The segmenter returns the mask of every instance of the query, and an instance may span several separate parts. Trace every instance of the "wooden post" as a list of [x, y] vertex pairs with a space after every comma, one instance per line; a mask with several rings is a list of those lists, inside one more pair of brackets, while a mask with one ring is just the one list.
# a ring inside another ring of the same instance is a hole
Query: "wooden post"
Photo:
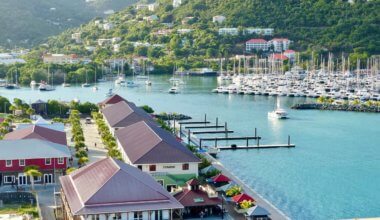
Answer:
[[225, 137], [228, 138], [228, 134], [227, 130], [228, 130], [227, 126], [227, 122], [225, 122], [225, 127], [224, 125], [225, 129]]
[[200, 137], [199, 142], [199, 148], [202, 149], [202, 139]]
[[215, 148], [217, 148], [217, 138], [215, 138]]
[[256, 127], [254, 133], [255, 131], [255, 137], [257, 137], [257, 129]]
[[204, 119], [205, 126], [207, 123], [206, 124], [207, 121], [207, 114], [205, 114]]
[[290, 135], [288, 135], [288, 147], [290, 144]]
[[188, 145], [190, 145], [190, 133], [191, 135], [190, 129], [188, 129]]
[[182, 135], [182, 124], [178, 124], [180, 125], [179, 132], [179, 136], [181, 139]]
[[260, 141], [260, 139], [259, 138], [255, 139], [257, 140], [257, 147], [259, 147]]
[[173, 118], [173, 129], [175, 136], [176, 134], [176, 121], [174, 116]]
[[249, 140], [247, 136], [246, 141], [246, 146], [248, 149], [249, 144]]
[[216, 128], [218, 125], [218, 117], [216, 117]]

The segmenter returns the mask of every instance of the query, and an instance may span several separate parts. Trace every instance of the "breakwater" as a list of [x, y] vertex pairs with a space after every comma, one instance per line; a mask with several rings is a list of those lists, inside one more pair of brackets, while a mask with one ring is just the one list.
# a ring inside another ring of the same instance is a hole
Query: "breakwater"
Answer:
[[376, 106], [358, 105], [354, 105], [344, 104], [340, 105], [336, 104], [332, 104], [312, 103], [305, 103], [301, 104], [296, 104], [291, 107], [292, 109], [303, 110], [322, 110], [341, 111], [346, 111], [363, 112], [367, 112], [380, 113], [380, 106]]

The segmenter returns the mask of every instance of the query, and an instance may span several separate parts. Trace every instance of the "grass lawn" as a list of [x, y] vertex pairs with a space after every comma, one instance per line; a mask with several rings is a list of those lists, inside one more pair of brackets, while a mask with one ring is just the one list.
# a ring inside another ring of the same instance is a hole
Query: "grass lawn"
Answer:
[[0, 214], [19, 214], [17, 215], [29, 214], [33, 216], [33, 219], [40, 219], [37, 217], [39, 217], [38, 213], [37, 206], [27, 205], [21, 205], [13, 204], [11, 205], [5, 205], [1, 208], [0, 209]]

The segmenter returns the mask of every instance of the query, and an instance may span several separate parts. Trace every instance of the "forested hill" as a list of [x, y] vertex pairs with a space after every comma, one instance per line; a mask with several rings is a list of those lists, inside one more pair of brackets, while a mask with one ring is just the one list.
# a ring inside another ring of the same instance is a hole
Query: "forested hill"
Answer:
[[75, 27], [87, 22], [97, 16], [104, 16], [104, 11], [111, 10], [118, 11], [137, 1], [135, 0], [49, 0], [0, 0], [0, 46], [13, 48], [15, 46], [30, 47], [45, 40], [49, 36], [58, 34], [68, 28]]

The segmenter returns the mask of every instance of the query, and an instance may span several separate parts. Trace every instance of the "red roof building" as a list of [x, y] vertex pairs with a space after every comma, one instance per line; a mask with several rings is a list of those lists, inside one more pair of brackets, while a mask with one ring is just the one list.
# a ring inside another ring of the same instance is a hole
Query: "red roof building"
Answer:
[[105, 107], [108, 105], [116, 104], [117, 103], [123, 101], [128, 102], [127, 100], [120, 96], [116, 94], [112, 96], [97, 104], [102, 108]]
[[4, 140], [11, 140], [30, 139], [39, 139], [44, 140], [63, 145], [67, 145], [66, 133], [64, 132], [36, 125], [33, 125], [28, 127], [17, 130], [14, 131], [9, 133], [4, 136]]
[[62, 189], [61, 197], [64, 211], [64, 220], [75, 219], [173, 219], [173, 211], [184, 207], [149, 175], [140, 171], [140, 170], [115, 159], [109, 158], [105, 158], [81, 168], [66, 176], [60, 178]]
[[244, 201], [244, 200], [254, 202], [255, 200], [253, 198], [248, 195], [244, 193], [237, 195], [233, 197], [232, 198], [233, 201], [237, 203], [240, 203]]
[[220, 209], [219, 205], [222, 205], [222, 200], [218, 196], [218, 194], [209, 187], [205, 186], [201, 186], [198, 180], [193, 179], [187, 182], [186, 186], [182, 187], [181, 190], [174, 194], [174, 196], [185, 208], [183, 213], [183, 217], [201, 217], [198, 215], [202, 212], [205, 212], [205, 209], [211, 215], [216, 215], [220, 213]]
[[269, 56], [269, 60], [272, 61], [284, 61], [289, 59], [288, 57], [283, 54], [277, 53], [273, 54], [272, 54]]
[[246, 42], [246, 51], [260, 50], [267, 51], [269, 48], [268, 42], [266, 40], [262, 39], [251, 39]]

